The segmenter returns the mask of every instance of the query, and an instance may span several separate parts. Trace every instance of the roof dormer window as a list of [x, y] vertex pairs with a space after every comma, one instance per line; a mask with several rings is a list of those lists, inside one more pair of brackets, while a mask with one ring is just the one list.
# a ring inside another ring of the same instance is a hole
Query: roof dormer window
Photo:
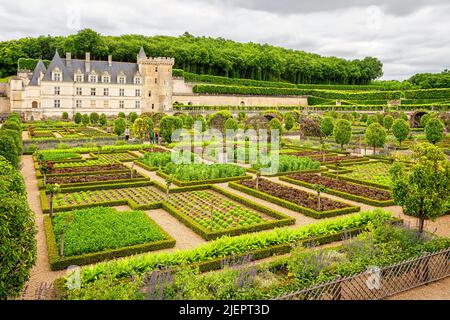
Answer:
[[126, 79], [125, 76], [118, 76], [118, 83], [120, 84], [124, 84], [126, 83]]
[[110, 78], [109, 74], [104, 74], [102, 77], [102, 82], [105, 83], [110, 83], [111, 81], [111, 76]]
[[62, 81], [62, 72], [58, 69], [60, 68], [55, 68], [52, 73], [52, 77], [53, 81]]
[[134, 83], [137, 84], [141, 84], [141, 77], [137, 76], [134, 78]]
[[98, 82], [97, 81], [97, 75], [93, 74], [89, 75], [89, 82], [94, 83]]
[[75, 74], [75, 82], [83, 82], [83, 74]]

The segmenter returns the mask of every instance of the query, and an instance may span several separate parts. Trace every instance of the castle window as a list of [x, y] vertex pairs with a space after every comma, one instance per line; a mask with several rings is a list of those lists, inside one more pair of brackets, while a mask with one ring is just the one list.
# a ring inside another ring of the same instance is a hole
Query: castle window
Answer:
[[79, 74], [75, 75], [75, 82], [83, 82], [83, 76], [82, 74]]
[[141, 84], [141, 78], [139, 77], [135, 77], [134, 81], [136, 85], [137, 84]]
[[111, 80], [110, 76], [106, 76], [108, 75], [102, 77], [102, 82], [105, 83], [110, 83], [111, 81]]
[[76, 100], [76, 108], [81, 108], [82, 106], [82, 100]]
[[109, 88], [104, 88], [104, 96], [109, 96]]
[[125, 84], [125, 77], [123, 76], [119, 76], [118, 79], [118, 83], [121, 84]]
[[155, 72], [158, 72], [158, 67], [156, 66], [155, 68]]
[[240, 104], [240, 106], [245, 106], [245, 102], [243, 101], [241, 101]]
[[78, 87], [76, 89], [76, 95], [82, 95], [82, 88]]
[[57, 86], [55, 87], [54, 88], [54, 94], [56, 95], [60, 95], [60, 88], [61, 87]]
[[59, 72], [55, 72], [53, 73], [54, 81], [61, 81], [61, 73]]
[[155, 78], [155, 84], [159, 83], [158, 82], [157, 80], [159, 79]]
[[149, 91], [148, 94], [149, 97], [151, 97], [151, 91]]
[[57, 100], [54, 100], [54, 107], [56, 108], [60, 108], [61, 104], [60, 100], [59, 99], [55, 99]]
[[124, 90], [125, 89], [121, 88], [119, 90], [119, 96], [122, 96], [123, 98], [124, 94]]
[[89, 78], [89, 82], [96, 83], [97, 81], [97, 76], [95, 75], [90, 75]]
[[119, 102], [119, 108], [123, 109], [124, 107], [124, 101], [122, 100], [120, 101]]
[[136, 89], [135, 92], [135, 96], [137, 97], [141, 96], [141, 90], [140, 89]]
[[91, 100], [90, 103], [90, 107], [92, 108], [96, 108], [96, 100]]
[[38, 108], [38, 102], [37, 101], [33, 101], [32, 104], [32, 108]]
[[152, 104], [152, 109], [154, 109], [154, 104]]
[[135, 108], [138, 109], [140, 108], [140, 101], [135, 101]]
[[91, 88], [91, 96], [95, 96], [96, 94], [96, 88]]

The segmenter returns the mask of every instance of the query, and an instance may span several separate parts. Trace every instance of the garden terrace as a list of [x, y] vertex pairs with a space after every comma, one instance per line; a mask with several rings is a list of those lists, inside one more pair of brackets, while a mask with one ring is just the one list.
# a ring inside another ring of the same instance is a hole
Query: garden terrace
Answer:
[[[44, 219], [50, 265], [53, 270], [61, 269], [70, 265], [81, 265], [143, 252], [173, 247], [176, 242], [165, 232], [143, 211], [128, 211], [120, 212], [113, 208], [106, 208], [101, 207], [56, 214], [52, 220], [47, 215]], [[62, 242], [64, 251], [62, 256], [60, 250]]]
[[117, 172], [120, 171], [127, 171], [127, 173], [130, 169], [122, 164], [116, 163], [111, 164], [93, 166], [73, 167], [58, 168], [54, 168], [50, 170], [50, 174], [81, 174], [93, 172], [98, 173], [103, 173], [113, 171]]
[[163, 200], [163, 208], [180, 220], [194, 231], [207, 240], [214, 239], [222, 235], [235, 235], [249, 232], [253, 232], [286, 225], [293, 224], [295, 220], [289, 217], [253, 203], [248, 200], [238, 197], [219, 188], [214, 188], [211, 190], [202, 190], [177, 193], [173, 193], [168, 197]]
[[198, 185], [215, 183], [219, 183], [247, 178], [251, 178], [251, 176], [245, 174], [245, 169], [239, 166], [232, 164], [174, 164], [170, 162], [162, 170], [157, 172], [157, 174], [165, 179], [173, 179], [174, 184], [181, 186]]
[[[351, 171], [352, 172], [340, 173], [338, 174], [340, 179], [343, 179], [354, 182], [368, 185], [385, 189], [389, 189], [391, 184], [391, 178], [389, 172], [391, 165], [392, 164], [380, 161], [371, 161], [371, 162], [360, 164], [352, 164], [341, 167], [342, 169]], [[332, 174], [329, 173], [324, 173], [328, 176]]]
[[321, 185], [327, 188], [324, 192], [338, 196], [347, 199], [376, 206], [385, 206], [394, 205], [391, 194], [386, 190], [376, 188], [362, 185], [346, 181], [341, 179], [331, 178], [314, 174], [303, 174], [299, 173], [290, 175], [284, 177], [280, 177], [280, 180], [295, 184], [312, 189], [314, 189], [316, 185]]
[[[293, 229], [285, 228], [254, 234], [245, 234], [235, 237], [223, 237], [193, 249], [166, 253], [145, 254], [102, 263], [82, 268], [81, 273], [81, 291], [69, 291], [73, 298], [82, 298], [83, 294], [93, 293], [97, 289], [102, 295], [108, 292], [118, 292], [114, 289], [122, 285], [122, 281], [132, 275], [142, 275], [161, 267], [169, 268], [190, 265], [198, 266], [201, 272], [218, 269], [224, 266], [223, 261], [228, 258], [251, 254], [255, 260], [289, 252], [295, 244], [306, 241], [323, 244], [342, 239], [343, 234], [351, 235], [356, 231], [365, 229], [369, 223], [385, 223], [393, 219], [390, 213], [380, 210], [376, 210], [330, 220], [325, 220], [312, 224]], [[109, 279], [107, 288], [104, 284], [105, 279]]]
[[[46, 184], [59, 184], [61, 188], [68, 188], [77, 186], [98, 185], [111, 184], [118, 183], [144, 181], [150, 181], [150, 179], [138, 173], [134, 170], [129, 169], [125, 172], [104, 173], [92, 172], [81, 174], [73, 175], [72, 174], [66, 175], [51, 175], [46, 178]], [[42, 180], [38, 181], [39, 188], [44, 188]]]
[[312, 193], [307, 192], [291, 187], [264, 179], [259, 179], [258, 189], [256, 189], [256, 180], [243, 180], [236, 183], [229, 183], [230, 187], [248, 194], [279, 205], [315, 218], [322, 218], [335, 216], [360, 211], [359, 207], [350, 205], [343, 202], [333, 200], [320, 196], [320, 211], [319, 206], [318, 196]]
[[[105, 185], [103, 188], [99, 186], [93, 186], [94, 190], [89, 190], [89, 188], [85, 188], [79, 187], [80, 191], [71, 191], [70, 189], [62, 190], [62, 192], [54, 196], [53, 201], [54, 211], [66, 211], [90, 207], [101, 206], [109, 206], [128, 205], [133, 209], [151, 209], [160, 207], [159, 203], [164, 197], [163, 193], [148, 182], [142, 182], [148, 184], [143, 186], [138, 186], [138, 183], [133, 182], [134, 187], [127, 187], [117, 188], [117, 185]], [[41, 194], [41, 205], [44, 213], [49, 213], [48, 201], [45, 193], [42, 189]]]

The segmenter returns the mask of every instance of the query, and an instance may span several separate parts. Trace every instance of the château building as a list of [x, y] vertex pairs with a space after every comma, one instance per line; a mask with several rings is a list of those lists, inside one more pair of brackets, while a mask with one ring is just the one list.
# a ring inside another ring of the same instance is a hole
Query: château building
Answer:
[[127, 114], [133, 111], [139, 114], [145, 112], [161, 112], [169, 110], [172, 104], [172, 69], [175, 59], [160, 57], [154, 58], [148, 57], [141, 46], [136, 63], [120, 62], [112, 61], [112, 57], [108, 56], [108, 61], [98, 61], [90, 59], [90, 53], [86, 53], [85, 60], [71, 59], [71, 53], [66, 53], [65, 60], [56, 52], [47, 68], [40, 59], [33, 72], [18, 72], [18, 76], [10, 79], [10, 111], [23, 114], [26, 119], [37, 119], [61, 116], [62, 112], [66, 112], [71, 116], [77, 112], [86, 113], [96, 112], [108, 115], [114, 115], [122, 111]]
[[12, 77], [7, 84], [0, 84], [0, 115], [15, 112], [21, 114], [25, 120], [33, 120], [60, 117], [64, 111], [71, 117], [78, 112], [83, 114], [95, 112], [110, 115], [116, 115], [120, 112], [127, 114], [134, 112], [140, 114], [146, 112], [173, 112], [172, 105], [213, 106], [263, 106], [267, 107], [286, 106], [307, 106], [307, 96], [273, 96], [226, 94], [210, 94], [194, 93], [195, 83], [186, 83], [184, 77], [172, 77], [172, 69], [175, 62], [173, 58], [161, 57], [148, 57], [141, 46], [136, 63], [112, 61], [112, 55], [106, 61], [90, 60], [90, 53], [86, 53], [84, 60], [72, 59], [71, 53], [67, 52], [64, 60], [57, 51], [47, 68], [41, 59], [33, 70], [18, 70], [17, 76]]

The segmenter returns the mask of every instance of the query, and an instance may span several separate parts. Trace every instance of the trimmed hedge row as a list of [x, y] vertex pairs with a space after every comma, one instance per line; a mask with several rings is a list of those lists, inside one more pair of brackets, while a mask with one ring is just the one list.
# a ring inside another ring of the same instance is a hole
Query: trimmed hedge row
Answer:
[[405, 91], [405, 98], [408, 99], [445, 99], [450, 98], [450, 88], [438, 88], [436, 89], [427, 89], [415, 90]]
[[227, 77], [202, 74], [197, 74], [186, 72], [180, 69], [173, 69], [173, 76], [184, 77], [186, 82], [195, 82], [217, 84], [223, 85], [246, 86], [264, 87], [283, 88], [295, 88], [314, 89], [337, 90], [385, 90], [386, 87], [374, 85], [337, 85], [315, 84], [298, 84], [283, 82], [264, 81], [239, 78], [231, 78]]
[[103, 250], [99, 252], [83, 254], [69, 257], [61, 257], [58, 251], [57, 244], [53, 228], [52, 222], [49, 216], [44, 216], [44, 227], [46, 238], [48, 256], [51, 270], [60, 270], [72, 265], [84, 265], [126, 256], [145, 252], [159, 250], [174, 247], [176, 242], [173, 238], [149, 217], [146, 217], [154, 223], [154, 224], [164, 236], [165, 240], [156, 241], [154, 242], [135, 245], [114, 249]]
[[[384, 207], [394, 205], [394, 201], [392, 200], [381, 201], [368, 198], [344, 192], [330, 188], [326, 188], [325, 193], [334, 195], [350, 200], [357, 202], [375, 206]], [[288, 177], [280, 177], [279, 179], [286, 182], [304, 187], [314, 190], [314, 185], [309, 183]]]
[[401, 98], [401, 91], [379, 91], [357, 92], [344, 92], [327, 90], [311, 89], [283, 88], [252, 87], [238, 86], [228, 86], [206, 85], [196, 85], [192, 88], [194, 93], [216, 94], [227, 94], [250, 95], [270, 95], [291, 96], [289, 95], [298, 96], [313, 96], [328, 99], [353, 100], [379, 100], [384, 99], [388, 100], [399, 99]]
[[[299, 212], [308, 216], [318, 219], [331, 217], [360, 211], [360, 207], [345, 204], [349, 206], [345, 208], [321, 212], [301, 206], [291, 202], [278, 198], [251, 188], [246, 187], [238, 183], [230, 182], [229, 187], [234, 189], [245, 193], [250, 195], [281, 206], [294, 211]], [[341, 201], [334, 200], [333, 201], [339, 202]]]

